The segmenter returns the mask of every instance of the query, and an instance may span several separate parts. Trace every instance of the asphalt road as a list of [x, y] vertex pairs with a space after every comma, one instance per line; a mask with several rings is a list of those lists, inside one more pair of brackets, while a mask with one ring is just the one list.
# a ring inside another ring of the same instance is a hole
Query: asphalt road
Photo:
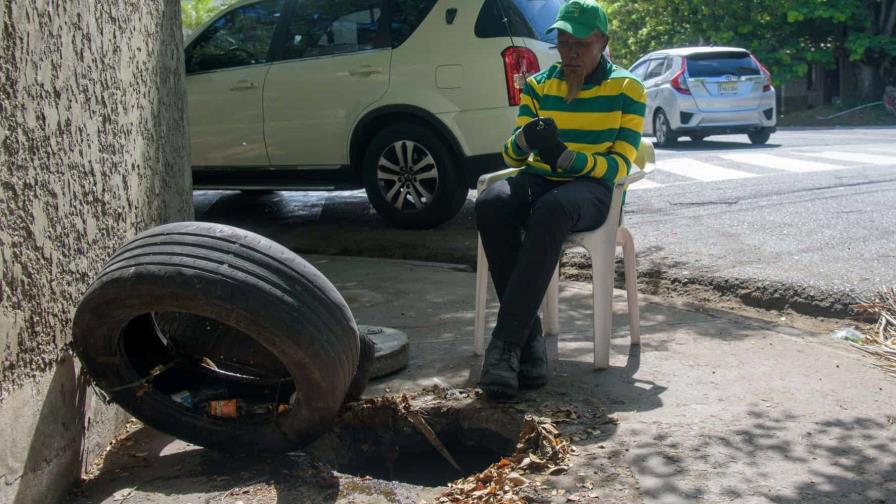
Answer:
[[[657, 169], [646, 182], [632, 187], [626, 207], [626, 223], [635, 235], [641, 277], [682, 285], [701, 285], [769, 309], [791, 308], [811, 315], [846, 316], [849, 303], [868, 297], [882, 287], [896, 287], [896, 128], [793, 130], [776, 132], [766, 146], [752, 146], [745, 136], [714, 136], [699, 144], [683, 139], [675, 148], [657, 149]], [[301, 252], [403, 258], [475, 264], [475, 248], [472, 199], [452, 222], [431, 231], [408, 231], [392, 229], [371, 210], [362, 191], [321, 193], [303, 192], [247, 193], [200, 191], [193, 193], [197, 219], [231, 224], [258, 232]]]

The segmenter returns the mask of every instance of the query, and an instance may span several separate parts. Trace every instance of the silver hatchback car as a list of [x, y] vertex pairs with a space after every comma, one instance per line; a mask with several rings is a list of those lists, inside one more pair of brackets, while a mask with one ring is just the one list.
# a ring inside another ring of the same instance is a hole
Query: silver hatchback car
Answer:
[[655, 137], [657, 146], [667, 146], [675, 143], [680, 136], [687, 136], [697, 142], [711, 135], [746, 133], [753, 144], [765, 144], [776, 128], [776, 108], [775, 89], [772, 85], [770, 73], [749, 51], [740, 48], [722, 47], [690, 47], [655, 51], [639, 59], [629, 70], [644, 83], [648, 93], [648, 105], [644, 133]]

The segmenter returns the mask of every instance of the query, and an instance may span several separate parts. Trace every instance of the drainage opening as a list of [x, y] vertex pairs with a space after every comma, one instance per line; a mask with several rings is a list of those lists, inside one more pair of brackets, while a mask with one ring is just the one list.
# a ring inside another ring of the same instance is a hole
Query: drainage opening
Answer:
[[[358, 476], [368, 476], [389, 481], [397, 481], [422, 486], [444, 486], [449, 482], [481, 471], [513, 452], [514, 443], [495, 432], [483, 431], [474, 435], [470, 432], [464, 431], [449, 434], [441, 433], [437, 434], [446, 449], [461, 469], [460, 472], [422, 436], [418, 439], [410, 440], [403, 446], [386, 447], [388, 452], [371, 453], [362, 460], [357, 460], [336, 469], [342, 472]], [[471, 442], [471, 437], [489, 437], [491, 442], [486, 444], [478, 444]]]
[[[424, 422], [425, 427], [400, 410], [386, 411], [382, 409], [343, 416], [332, 431], [309, 447], [308, 452], [341, 473], [424, 486], [443, 486], [452, 481], [480, 472], [514, 452], [522, 421], [515, 413], [441, 405], [417, 412]], [[436, 446], [441, 445], [460, 467], [459, 471]], [[427, 428], [431, 429], [430, 436], [426, 435]]]

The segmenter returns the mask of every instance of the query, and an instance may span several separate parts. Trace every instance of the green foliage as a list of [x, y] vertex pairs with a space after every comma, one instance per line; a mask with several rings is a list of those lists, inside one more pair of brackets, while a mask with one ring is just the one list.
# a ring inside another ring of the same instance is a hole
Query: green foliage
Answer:
[[769, 70], [777, 84], [806, 74], [812, 63], [833, 64], [839, 51], [847, 51], [849, 58], [884, 69], [896, 67], [896, 38], [888, 21], [896, 5], [895, 0], [693, 0], [602, 0], [610, 18], [611, 48], [614, 60], [627, 67], [646, 53], [664, 48], [700, 45], [734, 46], [749, 49]]
[[216, 13], [237, 0], [181, 0], [182, 25], [186, 32], [191, 32], [199, 27]]

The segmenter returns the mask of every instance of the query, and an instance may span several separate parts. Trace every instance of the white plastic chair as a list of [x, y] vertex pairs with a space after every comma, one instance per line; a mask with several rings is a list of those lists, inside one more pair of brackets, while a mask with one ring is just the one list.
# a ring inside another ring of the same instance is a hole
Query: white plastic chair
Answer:
[[[642, 179], [655, 169], [655, 153], [652, 143], [646, 139], [642, 139], [632, 173], [617, 182], [614, 187], [608, 216], [604, 224], [595, 230], [571, 234], [564, 244], [563, 249], [578, 246], [584, 247], [590, 253], [592, 265], [593, 299], [594, 369], [605, 369], [609, 368], [609, 354], [612, 325], [612, 297], [613, 293], [615, 249], [620, 245], [623, 249], [623, 258], [628, 307], [631, 345], [640, 345], [640, 329], [634, 242], [631, 232], [622, 224], [622, 199], [626, 187]], [[476, 355], [484, 355], [485, 315], [487, 301], [489, 272], [488, 265], [480, 237], [478, 244], [475, 302], [476, 306], [474, 328], [474, 351]], [[542, 304], [543, 324], [546, 339], [556, 345], [559, 332], [558, 309], [559, 281], [559, 267], [558, 263]], [[480, 194], [491, 185], [516, 173], [519, 169], [508, 169], [480, 176], [477, 187]], [[551, 355], [557, 356], [555, 347]]]

